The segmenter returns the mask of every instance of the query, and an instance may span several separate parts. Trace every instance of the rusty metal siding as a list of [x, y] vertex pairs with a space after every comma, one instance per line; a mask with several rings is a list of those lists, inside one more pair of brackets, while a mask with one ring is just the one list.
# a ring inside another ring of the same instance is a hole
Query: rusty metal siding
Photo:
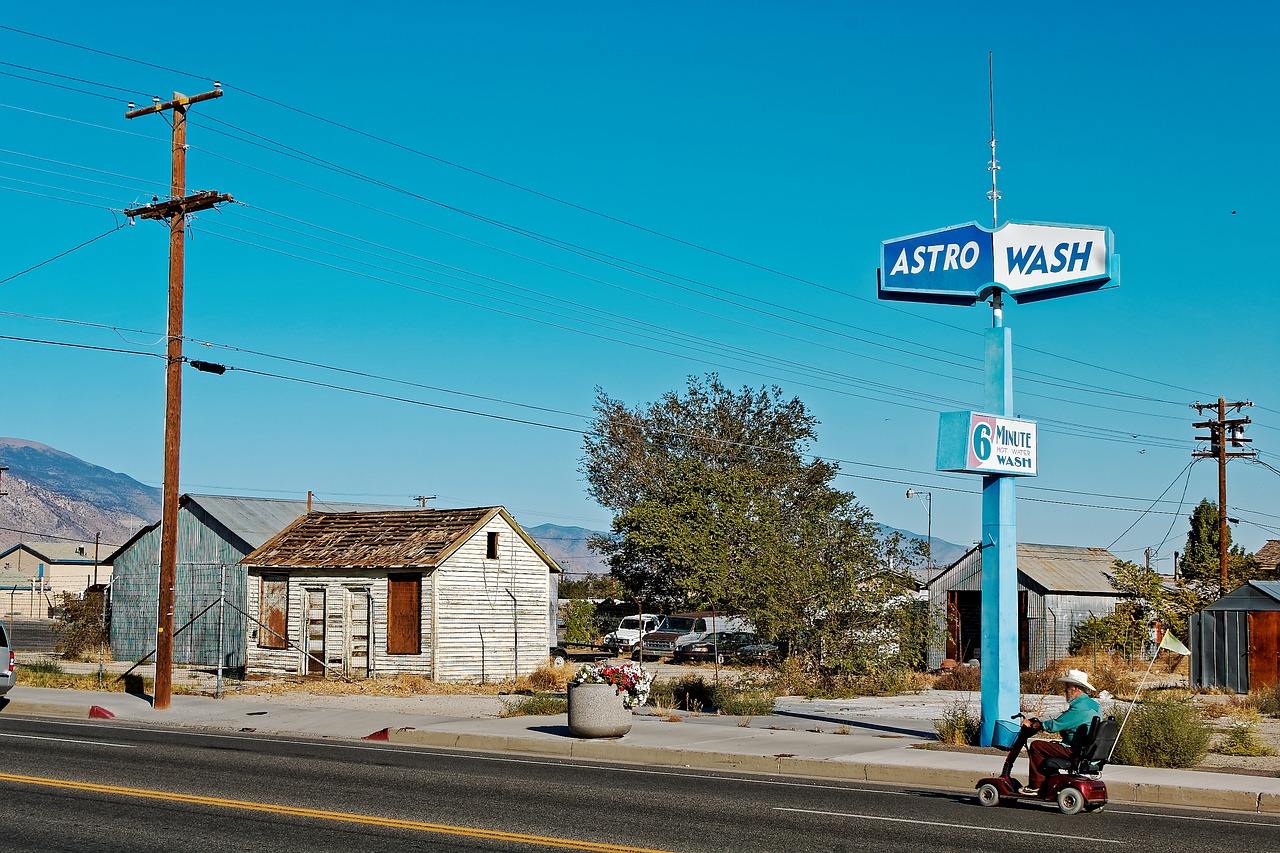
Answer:
[[[436, 581], [438, 617], [437, 681], [499, 681], [530, 673], [546, 662], [549, 644], [546, 614], [548, 607], [548, 566], [499, 515], [475, 533], [440, 567]], [[499, 533], [498, 560], [485, 559], [489, 532]]]

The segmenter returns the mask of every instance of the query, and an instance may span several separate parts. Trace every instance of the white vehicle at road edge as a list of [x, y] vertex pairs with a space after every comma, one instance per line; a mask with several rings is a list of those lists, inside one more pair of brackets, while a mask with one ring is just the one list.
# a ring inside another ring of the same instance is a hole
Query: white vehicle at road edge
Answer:
[[661, 614], [642, 613], [625, 617], [620, 621], [618, 628], [606, 635], [601, 644], [617, 653], [630, 653], [638, 647], [642, 637], [657, 630], [664, 618]]

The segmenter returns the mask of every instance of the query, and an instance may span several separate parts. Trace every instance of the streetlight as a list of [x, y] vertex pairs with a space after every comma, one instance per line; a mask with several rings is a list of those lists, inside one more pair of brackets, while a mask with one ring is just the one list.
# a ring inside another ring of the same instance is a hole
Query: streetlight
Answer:
[[928, 520], [927, 539], [926, 546], [927, 568], [927, 580], [932, 581], [932, 568], [931, 547], [932, 543], [931, 526], [932, 511], [931, 506], [931, 492], [927, 491], [916, 491], [909, 488], [906, 492], [906, 496], [909, 500], [914, 497], [924, 497], [926, 502]]

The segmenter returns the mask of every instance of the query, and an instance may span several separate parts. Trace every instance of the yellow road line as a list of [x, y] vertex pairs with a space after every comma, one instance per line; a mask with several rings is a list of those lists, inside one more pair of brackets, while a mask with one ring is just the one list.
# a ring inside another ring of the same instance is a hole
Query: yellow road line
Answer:
[[598, 853], [669, 853], [665, 851], [603, 843], [482, 829], [297, 807], [210, 797], [173, 792], [131, 788], [100, 784], [0, 773], [0, 781], [177, 802], [362, 824], [483, 839], [532, 844]]

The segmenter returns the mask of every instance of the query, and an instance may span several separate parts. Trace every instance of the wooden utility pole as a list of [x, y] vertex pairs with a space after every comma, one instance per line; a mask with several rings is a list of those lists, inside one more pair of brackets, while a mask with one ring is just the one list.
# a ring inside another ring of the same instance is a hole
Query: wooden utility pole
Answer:
[[1218, 459], [1219, 493], [1218, 509], [1219, 519], [1219, 540], [1220, 586], [1221, 594], [1226, 595], [1228, 583], [1229, 532], [1228, 527], [1226, 484], [1226, 463], [1229, 458], [1253, 457], [1257, 454], [1251, 451], [1227, 452], [1228, 441], [1235, 447], [1243, 447], [1252, 440], [1243, 436], [1244, 426], [1252, 421], [1247, 417], [1231, 419], [1226, 418], [1227, 409], [1235, 409], [1237, 413], [1245, 407], [1252, 407], [1252, 402], [1246, 401], [1227, 403], [1220, 397], [1216, 404], [1191, 404], [1202, 415], [1205, 409], [1216, 409], [1217, 419], [1193, 424], [1195, 428], [1209, 430], [1209, 436], [1195, 436], [1198, 441], [1208, 440], [1211, 444], [1211, 451], [1193, 451], [1193, 457]]
[[164, 461], [156, 666], [153, 707], [158, 710], [169, 709], [171, 696], [179, 485], [179, 465], [183, 328], [184, 244], [186, 215], [234, 200], [230, 196], [211, 191], [186, 196], [186, 112], [191, 104], [223, 96], [220, 85], [216, 83], [213, 91], [188, 97], [175, 92], [173, 100], [139, 109], [130, 108], [125, 115], [126, 119], [172, 111], [171, 198], [125, 212], [125, 216], [168, 221], [170, 234]]

